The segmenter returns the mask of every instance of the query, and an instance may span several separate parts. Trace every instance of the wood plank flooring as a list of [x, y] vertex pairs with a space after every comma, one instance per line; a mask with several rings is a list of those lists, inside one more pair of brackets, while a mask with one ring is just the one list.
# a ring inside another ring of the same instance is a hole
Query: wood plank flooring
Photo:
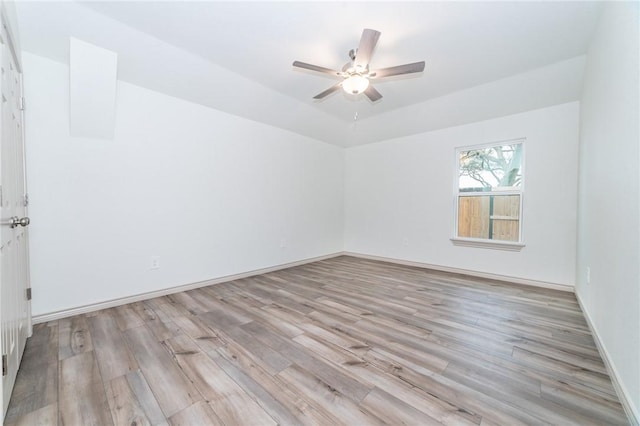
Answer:
[[343, 256], [289, 269], [37, 325], [28, 342], [6, 418], [7, 425], [246, 425], [417, 424], [421, 425], [628, 424], [576, 300], [572, 294]]

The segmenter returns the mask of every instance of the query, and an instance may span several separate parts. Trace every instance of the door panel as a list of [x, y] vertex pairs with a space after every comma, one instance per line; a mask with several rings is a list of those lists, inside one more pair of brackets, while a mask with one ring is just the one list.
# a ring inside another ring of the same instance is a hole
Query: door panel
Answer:
[[30, 327], [30, 303], [27, 299], [27, 289], [29, 285], [28, 260], [28, 235], [26, 226], [12, 224], [14, 218], [27, 218], [26, 182], [24, 170], [24, 139], [22, 101], [22, 76], [7, 27], [3, 16], [0, 34], [0, 91], [1, 95], [0, 130], [0, 217], [2, 225], [0, 229], [0, 311], [2, 347], [3, 361], [2, 411], [5, 415]]

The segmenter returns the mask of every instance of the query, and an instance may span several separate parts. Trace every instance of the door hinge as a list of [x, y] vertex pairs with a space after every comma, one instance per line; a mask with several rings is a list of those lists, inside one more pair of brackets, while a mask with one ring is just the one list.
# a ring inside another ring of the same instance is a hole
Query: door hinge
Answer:
[[23, 97], [21, 97], [19, 101], [19, 109], [24, 111], [25, 109], [25, 98]]
[[26, 291], [26, 297], [29, 302], [32, 298], [32, 288], [27, 288]]
[[25, 194], [24, 197], [24, 199], [23, 203], [26, 208], [29, 204], [29, 194]]
[[2, 356], [2, 373], [3, 377], [7, 375], [8, 364], [6, 363], [8, 362], [6, 353], [5, 355], [4, 353]]

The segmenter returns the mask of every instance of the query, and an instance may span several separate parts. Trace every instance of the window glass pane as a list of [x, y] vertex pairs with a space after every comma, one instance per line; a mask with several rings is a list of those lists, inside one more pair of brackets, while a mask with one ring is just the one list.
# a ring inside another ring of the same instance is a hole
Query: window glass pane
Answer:
[[520, 195], [482, 195], [478, 196], [458, 196], [458, 237], [486, 239], [508, 241], [519, 241]]
[[522, 143], [516, 143], [462, 151], [459, 154], [459, 191], [464, 192], [471, 192], [494, 191], [502, 189], [512, 189], [521, 185]]

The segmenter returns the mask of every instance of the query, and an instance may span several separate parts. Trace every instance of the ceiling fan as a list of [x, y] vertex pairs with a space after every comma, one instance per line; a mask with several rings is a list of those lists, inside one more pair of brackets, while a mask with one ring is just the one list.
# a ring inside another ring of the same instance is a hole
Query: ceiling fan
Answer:
[[424, 61], [370, 71], [369, 64], [372, 54], [381, 33], [371, 29], [364, 29], [358, 49], [349, 51], [350, 61], [342, 67], [342, 71], [335, 70], [298, 61], [293, 61], [293, 66], [342, 78], [342, 81], [313, 97], [313, 99], [322, 99], [341, 88], [348, 94], [358, 94], [363, 93], [373, 102], [380, 100], [383, 96], [370, 84], [370, 80], [400, 75], [423, 72], [425, 65]]

